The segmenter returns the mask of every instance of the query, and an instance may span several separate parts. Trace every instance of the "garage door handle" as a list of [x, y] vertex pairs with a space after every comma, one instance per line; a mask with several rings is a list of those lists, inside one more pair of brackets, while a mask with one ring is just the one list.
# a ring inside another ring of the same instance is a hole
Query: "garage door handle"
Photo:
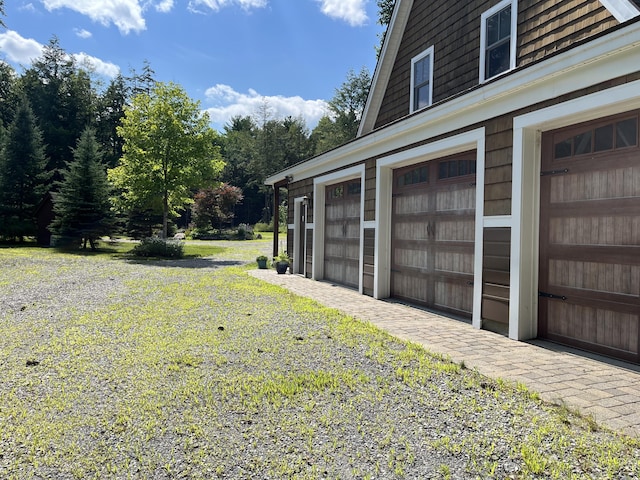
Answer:
[[539, 297], [553, 299], [557, 299], [565, 301], [567, 298], [566, 296], [562, 296], [556, 295], [550, 293], [539, 291]]

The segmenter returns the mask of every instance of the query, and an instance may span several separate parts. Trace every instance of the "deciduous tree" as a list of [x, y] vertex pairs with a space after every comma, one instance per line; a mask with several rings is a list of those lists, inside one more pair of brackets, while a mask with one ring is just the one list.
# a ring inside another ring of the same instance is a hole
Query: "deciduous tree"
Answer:
[[193, 212], [194, 222], [198, 228], [206, 230], [213, 227], [220, 229], [226, 224], [230, 223], [235, 215], [235, 208], [243, 199], [242, 189], [224, 182], [223, 184], [215, 188], [209, 188], [200, 190], [196, 195], [194, 199]]
[[193, 202], [193, 191], [216, 180], [224, 165], [216, 145], [217, 135], [211, 128], [208, 115], [200, 110], [199, 102], [192, 101], [180, 86], [172, 83], [157, 82], [149, 94], [141, 93], [133, 97], [132, 104], [125, 108], [125, 116], [117, 130], [124, 140], [123, 153], [120, 165], [108, 171], [110, 180], [121, 193], [119, 204], [126, 210], [136, 209], [162, 212], [162, 234], [166, 239], [169, 217], [174, 216], [187, 205]]

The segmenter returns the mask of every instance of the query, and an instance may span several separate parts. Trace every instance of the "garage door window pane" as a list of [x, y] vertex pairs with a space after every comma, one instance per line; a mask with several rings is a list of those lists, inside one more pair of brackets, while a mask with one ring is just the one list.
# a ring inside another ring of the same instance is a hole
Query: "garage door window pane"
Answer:
[[613, 125], [608, 125], [595, 129], [595, 142], [594, 149], [596, 152], [605, 151], [613, 149]]
[[616, 123], [616, 148], [623, 148], [637, 145], [637, 119], [633, 118]]
[[554, 158], [558, 159], [570, 157], [572, 153], [572, 142], [571, 138], [566, 140], [562, 141], [555, 144], [555, 153]]
[[591, 145], [592, 133], [593, 132], [589, 131], [575, 136], [575, 155], [579, 155], [591, 153]]

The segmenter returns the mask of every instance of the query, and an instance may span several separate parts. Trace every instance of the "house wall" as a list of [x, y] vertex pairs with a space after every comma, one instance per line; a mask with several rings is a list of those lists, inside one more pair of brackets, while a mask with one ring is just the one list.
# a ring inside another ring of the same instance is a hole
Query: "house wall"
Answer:
[[[430, 2], [415, 2], [399, 50], [375, 126], [379, 128], [408, 115], [410, 104], [410, 79], [411, 59], [433, 45], [434, 49], [434, 104], [479, 86], [480, 34], [481, 14], [499, 2], [475, 1], [461, 3], [441, 2], [435, 6]], [[518, 28], [516, 60], [517, 67], [524, 67], [586, 39], [593, 37], [617, 25], [616, 19], [596, 0], [552, 1], [519, 0], [518, 5]]]
[[[481, 328], [486, 320], [514, 339], [528, 339], [537, 336], [540, 218], [541, 139], [544, 132], [640, 108], [640, 17], [619, 26], [608, 11], [595, 1], [536, 2], [519, 0], [520, 22], [526, 22], [518, 36], [518, 61], [521, 68], [478, 86], [478, 57], [474, 57], [474, 85], [465, 79], [463, 62], [453, 63], [450, 86], [459, 90], [445, 101], [409, 116], [409, 71], [411, 58], [431, 45], [418, 32], [428, 30], [430, 24], [444, 40], [447, 30], [426, 14], [427, 9], [442, 21], [448, 12], [445, 1], [434, 7], [416, 1], [378, 119], [380, 128], [335, 151], [291, 169], [295, 180], [290, 186], [290, 205], [313, 189], [315, 198], [307, 220], [307, 270], [313, 270], [313, 279], [322, 279], [324, 204], [324, 186], [346, 179], [360, 178], [362, 186], [360, 292], [383, 299], [391, 293], [393, 176], [394, 169], [440, 159], [452, 154], [473, 150], [477, 153], [473, 289], [473, 326]], [[472, 11], [473, 22], [479, 24], [480, 12], [498, 2], [471, 2], [460, 11]], [[454, 22], [464, 22], [462, 13], [450, 11]], [[436, 65], [436, 84], [441, 73]], [[290, 245], [295, 233], [291, 224]], [[536, 25], [545, 35], [536, 34]], [[448, 32], [450, 43], [454, 32]]]

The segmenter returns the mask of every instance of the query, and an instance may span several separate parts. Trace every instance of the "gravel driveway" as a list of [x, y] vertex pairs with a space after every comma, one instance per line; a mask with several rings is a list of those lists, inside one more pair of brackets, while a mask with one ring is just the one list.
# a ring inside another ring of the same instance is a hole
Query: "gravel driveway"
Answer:
[[429, 355], [419, 347], [399, 341], [375, 329], [251, 278], [238, 265], [256, 252], [249, 249], [213, 258], [166, 262], [138, 262], [106, 256], [65, 255], [39, 249], [0, 249], [0, 478], [154, 478], [278, 479], [283, 478], [393, 479], [558, 478], [640, 478], [639, 442], [617, 436], [564, 409], [547, 407], [524, 388], [485, 378], [463, 367]]

